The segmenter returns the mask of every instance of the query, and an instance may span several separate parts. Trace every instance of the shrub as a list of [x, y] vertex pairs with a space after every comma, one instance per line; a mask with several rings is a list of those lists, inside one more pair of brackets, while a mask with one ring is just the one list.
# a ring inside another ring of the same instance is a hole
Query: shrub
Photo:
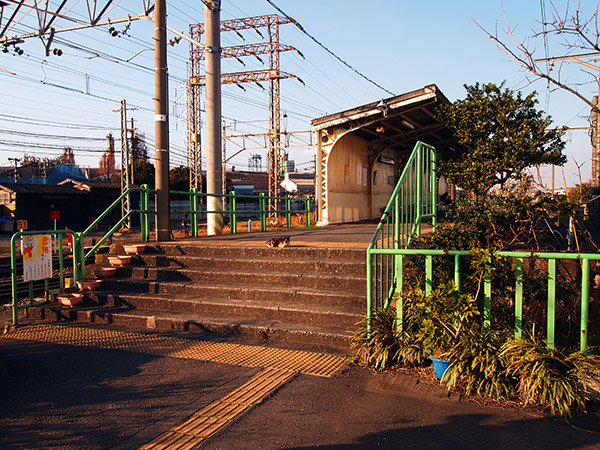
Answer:
[[367, 367], [370, 367], [376, 370], [380, 370], [397, 363], [398, 353], [400, 343], [399, 334], [396, 330], [396, 309], [390, 306], [387, 310], [376, 310], [372, 313], [371, 320], [371, 327], [370, 334], [367, 330], [367, 317], [358, 323], [359, 327], [355, 333], [350, 347], [355, 350], [359, 363]]
[[500, 350], [506, 339], [497, 333], [490, 334], [483, 336], [478, 330], [464, 335], [461, 340], [453, 349], [449, 356], [453, 362], [446, 373], [442, 381], [446, 383], [449, 388], [457, 388], [462, 389], [466, 395], [477, 395], [499, 400], [513, 398], [516, 381], [513, 377], [508, 376], [506, 372], [505, 360], [500, 357]]
[[524, 405], [535, 404], [548, 408], [553, 415], [570, 415], [575, 411], [583, 409], [585, 402], [585, 387], [580, 381], [578, 376], [586, 370], [578, 355], [567, 356], [562, 352], [556, 349], [548, 347], [546, 342], [533, 336], [529, 339], [517, 340], [510, 340], [503, 345], [499, 356], [506, 361], [506, 374], [517, 379], [517, 393]]

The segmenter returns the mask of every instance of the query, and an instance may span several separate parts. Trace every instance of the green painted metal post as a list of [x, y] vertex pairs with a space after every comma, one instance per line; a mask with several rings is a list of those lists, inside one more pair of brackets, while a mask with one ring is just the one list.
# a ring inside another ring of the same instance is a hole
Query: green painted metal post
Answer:
[[588, 331], [589, 309], [589, 291], [590, 260], [586, 258], [582, 260], [581, 303], [581, 312], [580, 335], [580, 352], [585, 354], [587, 351]]
[[141, 235], [140, 237], [143, 242], [147, 242], [149, 239], [149, 214], [148, 210], [149, 206], [149, 198], [148, 185], [144, 184], [140, 186], [140, 208], [141, 206], [140, 219]]
[[483, 330], [484, 334], [488, 334], [491, 330], [491, 275], [487, 275], [484, 279], [484, 296], [483, 319]]
[[74, 274], [74, 283], [78, 282], [77, 281], [85, 279], [85, 257], [84, 240], [84, 236], [80, 233], [73, 233], [73, 255], [75, 258], [75, 251], [77, 251], [77, 258], [78, 260], [77, 269]]
[[237, 234], [237, 201], [236, 194], [233, 190], [229, 194], [229, 204], [230, 220], [230, 224], [231, 234]]
[[425, 291], [426, 295], [430, 295], [432, 291], [433, 287], [433, 272], [432, 255], [426, 255], [425, 260]]
[[286, 225], [287, 229], [290, 229], [292, 225], [291, 222], [291, 198], [289, 195], [285, 195], [285, 203], [286, 221]]
[[415, 213], [416, 232], [417, 236], [421, 236], [421, 225], [422, 207], [423, 185], [423, 180], [422, 167], [423, 163], [422, 159], [423, 153], [422, 144], [417, 142], [416, 165], [416, 193], [415, 206], [416, 210]]
[[198, 195], [197, 188], [192, 188], [190, 191], [190, 223], [191, 233], [192, 237], [198, 237]]
[[11, 263], [12, 299], [12, 322], [15, 327], [18, 323], [17, 310], [17, 264], [16, 257], [15, 244], [16, 238], [22, 235], [19, 233], [15, 233], [11, 239]]
[[310, 198], [308, 195], [304, 197], [305, 221], [306, 226], [309, 227], [311, 226], [310, 203]]
[[396, 255], [395, 258], [400, 260], [399, 264], [399, 268], [397, 280], [396, 292], [400, 292], [397, 297], [396, 312], [396, 328], [399, 333], [403, 331], [403, 275], [403, 271], [404, 255]]
[[370, 243], [367, 249], [366, 260], [367, 289], [366, 296], [366, 305], [367, 309], [366, 313], [367, 327], [367, 333], [369, 334], [371, 330], [371, 318], [373, 303], [373, 276], [372, 259], [371, 250], [374, 244]]
[[516, 277], [515, 286], [515, 331], [514, 333], [515, 339], [519, 340], [522, 338], [523, 316], [523, 258], [517, 258], [515, 265], [515, 273]]
[[432, 220], [432, 232], [436, 232], [437, 218], [437, 208], [438, 192], [437, 169], [437, 157], [434, 147], [428, 147], [431, 159], [431, 181], [431, 194]]
[[556, 259], [548, 259], [548, 286], [547, 319], [547, 343], [550, 348], [555, 348], [555, 313], [556, 291]]
[[266, 231], [266, 201], [265, 194], [260, 192], [259, 197], [260, 222], [261, 230], [262, 232]]
[[63, 271], [64, 267], [63, 242], [63, 234], [59, 232], [58, 237], [58, 243], [59, 265], [59, 282], [60, 290], [63, 291], [64, 289], [64, 275]]
[[455, 287], [457, 291], [461, 291], [461, 281], [460, 260], [460, 255], [456, 254], [454, 257], [454, 279]]

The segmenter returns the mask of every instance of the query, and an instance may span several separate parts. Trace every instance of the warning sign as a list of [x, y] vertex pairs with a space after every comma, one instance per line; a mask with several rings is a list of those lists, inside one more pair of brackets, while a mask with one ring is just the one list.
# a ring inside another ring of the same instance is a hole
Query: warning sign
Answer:
[[50, 236], [46, 235], [34, 235], [23, 237], [23, 261], [24, 281], [39, 280], [52, 277], [52, 245]]

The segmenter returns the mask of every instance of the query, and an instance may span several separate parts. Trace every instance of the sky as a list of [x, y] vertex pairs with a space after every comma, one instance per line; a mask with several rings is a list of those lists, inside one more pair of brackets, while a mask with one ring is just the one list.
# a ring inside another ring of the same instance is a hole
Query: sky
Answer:
[[[300, 50], [281, 53], [281, 69], [298, 77], [281, 80], [281, 112], [288, 116], [283, 122], [287, 131], [309, 131], [311, 119], [349, 109], [360, 105], [434, 84], [452, 101], [465, 97], [464, 84], [493, 82], [527, 94], [537, 91], [540, 109], [551, 116], [555, 126], [589, 127], [589, 107], [573, 95], [550, 88], [543, 81], [533, 82], [517, 63], [501, 52], [481, 28], [502, 33], [505, 17], [519, 39], [524, 39], [540, 28], [541, 15], [552, 16], [551, 0], [457, 0], [453, 1], [357, 0], [271, 0], [301, 25], [310, 37], [291, 24], [280, 26], [280, 42]], [[127, 100], [127, 117], [147, 139], [149, 154], [153, 156], [154, 128], [153, 22], [135, 19], [126, 31], [123, 24], [114, 25], [122, 33], [113, 38], [104, 26], [56, 34], [52, 47], [62, 50], [62, 56], [46, 55], [40, 38], [29, 38], [19, 45], [24, 54], [0, 53], [0, 165], [11, 165], [10, 158], [58, 156], [66, 145], [74, 149], [77, 164], [95, 168], [106, 147], [106, 134], [113, 133], [119, 148], [120, 99]], [[186, 106], [186, 84], [190, 45], [182, 41], [168, 48], [170, 115], [170, 166], [187, 165]], [[268, 91], [253, 84], [223, 86], [223, 116], [228, 134], [265, 133], [268, 116]], [[563, 170], [568, 186], [590, 178], [591, 145], [587, 130], [576, 130], [566, 133], [568, 163]], [[187, 34], [190, 24], [204, 22], [202, 1], [167, 0], [168, 26]], [[221, 20], [279, 13], [265, 0], [223, 0]], [[248, 170], [248, 156], [261, 153], [264, 170], [267, 159], [263, 150], [246, 150], [232, 157], [240, 148], [227, 141], [227, 169]], [[580, 83], [579, 90], [589, 99], [598, 91], [591, 74], [572, 64], [564, 70], [570, 81]], [[112, 20], [142, 13], [143, 0], [120, 0], [107, 14]], [[289, 147], [290, 159], [295, 161], [298, 170], [313, 170], [314, 147]], [[222, 47], [262, 42], [256, 31], [242, 31], [244, 40], [233, 32], [222, 33]], [[266, 69], [256, 58], [247, 57], [243, 65], [232, 59], [223, 60], [222, 73]], [[549, 41], [547, 48], [540, 39], [531, 42], [539, 57], [563, 55], [566, 48]], [[32, 11], [5, 35], [11, 36], [34, 31], [38, 20]], [[68, 18], [85, 19], [86, 3], [68, 0]], [[74, 23], [64, 18], [53, 24], [57, 28]], [[543, 182], [549, 186], [549, 169], [542, 169]], [[567, 2], [557, 0], [553, 4], [562, 12]], [[323, 49], [322, 45], [353, 68], [349, 68]], [[585, 7], [597, 6], [591, 0]]]

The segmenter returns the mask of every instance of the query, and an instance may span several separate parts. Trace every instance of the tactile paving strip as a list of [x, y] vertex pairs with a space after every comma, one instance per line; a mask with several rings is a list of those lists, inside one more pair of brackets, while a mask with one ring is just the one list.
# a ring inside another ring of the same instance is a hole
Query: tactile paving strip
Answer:
[[221, 399], [212, 403], [191, 416], [183, 423], [173, 428], [141, 448], [143, 450], [176, 450], [191, 449], [213, 435], [219, 430], [233, 421], [237, 417], [260, 402], [292, 378], [297, 373], [279, 369], [266, 369]]
[[343, 358], [333, 355], [310, 352], [226, 343], [203, 341], [167, 336], [118, 331], [102, 329], [41, 324], [21, 328], [3, 335], [9, 338], [82, 346], [90, 346], [111, 349], [116, 349], [165, 356], [193, 359], [254, 367], [275, 368], [287, 371], [327, 377], [333, 376], [344, 364]]

